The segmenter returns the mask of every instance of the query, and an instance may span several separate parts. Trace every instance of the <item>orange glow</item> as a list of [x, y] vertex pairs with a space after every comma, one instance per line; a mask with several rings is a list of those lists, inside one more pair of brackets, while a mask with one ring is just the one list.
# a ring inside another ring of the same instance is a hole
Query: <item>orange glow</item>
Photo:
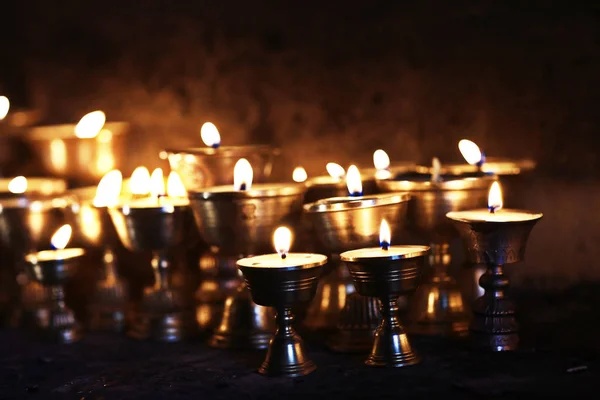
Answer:
[[374, 167], [378, 170], [384, 170], [390, 167], [390, 159], [388, 155], [384, 150], [380, 149], [379, 149], [374, 152], [373, 157]]

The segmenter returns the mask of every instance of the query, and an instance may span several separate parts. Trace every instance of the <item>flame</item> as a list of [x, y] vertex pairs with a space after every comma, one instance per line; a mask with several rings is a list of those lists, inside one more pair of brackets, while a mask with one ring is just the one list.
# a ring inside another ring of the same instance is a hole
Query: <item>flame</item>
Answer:
[[170, 197], [187, 197], [187, 192], [178, 173], [172, 170], [169, 174], [167, 181], [167, 195]]
[[59, 250], [64, 249], [67, 245], [71, 237], [72, 232], [72, 228], [69, 224], [65, 224], [58, 229], [53, 235], [51, 239], [51, 243], [52, 247]]
[[326, 164], [326, 169], [330, 176], [335, 179], [341, 180], [346, 174], [346, 172], [342, 166], [336, 163], [331, 162]]
[[380, 149], [377, 149], [373, 154], [373, 159], [374, 165], [377, 170], [385, 170], [389, 168], [390, 164], [390, 159], [388, 155], [384, 150]]
[[390, 228], [386, 220], [382, 219], [380, 226], [380, 231], [379, 238], [380, 244], [385, 250], [391, 243], [391, 233]]
[[162, 168], [156, 168], [152, 173], [150, 179], [150, 193], [151, 197], [159, 197], [165, 195], [165, 185]]
[[9, 99], [5, 96], [0, 96], [0, 120], [3, 120], [7, 115], [9, 111], [10, 107], [10, 103]]
[[17, 176], [10, 181], [8, 185], [8, 189], [11, 193], [16, 194], [21, 194], [26, 192], [28, 185], [27, 179], [23, 176]]
[[308, 177], [306, 171], [303, 167], [299, 166], [294, 169], [292, 179], [296, 182], [300, 183], [306, 181]]
[[253, 177], [253, 170], [251, 165], [247, 159], [241, 158], [236, 162], [234, 169], [234, 190], [248, 190], [251, 188]]
[[435, 182], [439, 181], [440, 180], [441, 168], [441, 163], [437, 157], [432, 158], [432, 165], [431, 180]]
[[115, 206], [117, 203], [121, 192], [123, 179], [122, 174], [119, 170], [112, 170], [105, 174], [98, 184], [95, 197], [92, 204], [96, 207], [104, 207]]
[[93, 111], [83, 116], [78, 123], [75, 128], [75, 136], [79, 138], [95, 138], [102, 129], [105, 123], [106, 119], [104, 112], [100, 111]]
[[129, 183], [129, 187], [131, 194], [136, 195], [148, 195], [150, 188], [150, 174], [147, 168], [142, 166], [138, 166], [133, 172]]
[[496, 180], [491, 186], [489, 191], [488, 200], [488, 209], [495, 211], [500, 210], [503, 206], [502, 192], [499, 184]]
[[278, 227], [275, 231], [273, 237], [273, 241], [274, 247], [276, 251], [282, 258], [286, 257], [290, 249], [292, 241], [292, 233], [290, 229], [286, 227]]
[[219, 134], [218, 130], [214, 124], [210, 122], [205, 122], [201, 128], [201, 137], [206, 146], [215, 148], [219, 147], [221, 140], [220, 134]]
[[472, 165], [476, 165], [482, 161], [482, 155], [481, 151], [477, 145], [473, 142], [466, 139], [461, 139], [458, 144], [459, 149], [462, 155], [468, 164]]
[[355, 165], [351, 165], [348, 169], [346, 176], [346, 182], [349, 194], [352, 195], [362, 195], [363, 188], [362, 187], [362, 183], [361, 176], [359, 170]]

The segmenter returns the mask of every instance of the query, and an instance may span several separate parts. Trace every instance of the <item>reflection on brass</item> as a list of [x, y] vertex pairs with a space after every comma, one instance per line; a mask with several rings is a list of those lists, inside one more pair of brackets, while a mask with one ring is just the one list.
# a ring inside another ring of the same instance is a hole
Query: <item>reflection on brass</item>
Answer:
[[178, 276], [178, 271], [172, 264], [170, 253], [182, 248], [186, 243], [191, 218], [189, 206], [136, 208], [122, 207], [110, 209], [109, 212], [119, 237], [124, 246], [133, 252], [151, 251], [153, 255], [151, 263], [154, 274], [154, 285], [145, 288], [140, 310], [127, 334], [135, 338], [174, 342], [192, 336], [198, 332], [193, 299], [193, 294], [184, 283], [185, 279]]
[[364, 297], [353, 291], [347, 298], [343, 309], [339, 315], [339, 320], [336, 333], [329, 338], [328, 347], [334, 351], [346, 353], [366, 353], [371, 349], [374, 338], [374, 334], [381, 322], [380, 304], [376, 298], [368, 297]]
[[45, 260], [36, 253], [32, 253], [26, 257], [26, 265], [31, 277], [44, 286], [50, 291], [50, 299], [43, 307], [36, 310], [36, 327], [44, 337], [62, 343], [72, 343], [82, 338], [82, 330], [74, 315], [73, 311], [65, 305], [64, 285], [73, 275], [84, 253], [83, 249], [68, 249], [77, 254], [70, 258], [51, 260]]
[[[450, 274], [451, 256], [448, 243], [458, 235], [452, 224], [445, 216], [447, 212], [478, 208], [486, 205], [489, 188], [496, 177], [476, 173], [472, 176], [442, 175], [442, 182], [431, 182], [429, 174], [413, 174], [399, 175], [393, 180], [381, 180], [377, 182], [383, 192], [405, 190], [411, 193], [408, 209], [408, 224], [411, 231], [427, 242], [431, 243], [431, 253], [429, 259], [429, 266], [424, 274], [424, 280], [418, 288], [409, 306], [409, 333], [425, 335], [450, 336], [464, 336], [468, 331], [468, 316], [465, 310], [459, 286]], [[474, 172], [466, 169], [463, 173]]]
[[473, 318], [470, 328], [475, 346], [494, 351], [506, 351], [515, 350], [518, 346], [519, 339], [517, 322], [515, 318], [515, 304], [507, 298], [505, 292], [509, 285], [508, 277], [504, 273], [504, 265], [523, 261], [529, 235], [534, 226], [543, 214], [538, 214], [528, 221], [504, 223], [500, 222], [476, 222], [464, 220], [450, 212], [447, 217], [453, 221], [468, 251], [469, 261], [474, 264], [485, 264], [487, 269], [478, 282], [485, 291], [483, 295], [475, 300], [473, 307]]
[[263, 349], [267, 347], [274, 328], [274, 314], [271, 308], [258, 305], [253, 302], [249, 292], [244, 284], [240, 284], [235, 293], [227, 297], [225, 303], [221, 320], [210, 340], [208, 344], [215, 348], [256, 349]]
[[381, 303], [382, 322], [376, 331], [371, 353], [366, 361], [366, 365], [378, 367], [401, 367], [418, 363], [420, 359], [411, 346], [398, 317], [398, 297], [403, 294], [407, 294], [415, 290], [418, 285], [419, 275], [425, 260], [425, 256], [429, 251], [429, 247], [423, 246], [414, 246], [414, 252], [404, 257], [395, 256], [384, 258], [353, 257], [346, 252], [341, 254], [341, 260], [346, 263], [354, 282], [357, 292], [363, 296], [378, 297]]
[[268, 376], [275, 376], [294, 377], [306, 375], [314, 371], [317, 366], [307, 357], [302, 338], [296, 332], [293, 326], [294, 318], [292, 308], [309, 303], [314, 297], [322, 267], [328, 261], [324, 256], [322, 261], [311, 264], [281, 268], [275, 268], [253, 267], [251, 261], [239, 260], [238, 265], [243, 274], [248, 288], [255, 302], [260, 305], [275, 308], [277, 315], [276, 319], [278, 327], [269, 344], [269, 348], [265, 360], [259, 369], [259, 373]]
[[218, 327], [221, 319], [226, 298], [235, 293], [241, 281], [238, 270], [235, 264], [237, 257], [232, 257], [220, 256], [217, 251], [210, 250], [201, 256], [199, 264], [200, 268], [201, 282], [195, 294], [197, 304], [196, 311], [196, 317], [200, 328], [203, 330], [211, 331]]
[[75, 125], [71, 124], [34, 127], [30, 129], [28, 140], [38, 155], [46, 171], [52, 175], [75, 180], [81, 183], [95, 184], [108, 172], [113, 169], [128, 170], [127, 151], [127, 134], [129, 130], [129, 124], [124, 122], [107, 122], [95, 138], [76, 138], [75, 133]]
[[[377, 246], [379, 242], [379, 232], [382, 219], [387, 221], [392, 231], [392, 238], [403, 229], [410, 196], [405, 193], [389, 193], [368, 196], [331, 198], [304, 205], [304, 210], [312, 224], [318, 243], [317, 248], [334, 255], [331, 262], [336, 262], [340, 252], [359, 248]], [[311, 304], [303, 325], [316, 329], [334, 329], [333, 338], [344, 337], [344, 343], [336, 347], [335, 351], [355, 351], [353, 343], [364, 342], [365, 332], [363, 328], [365, 321], [359, 313], [343, 312], [346, 296], [353, 292], [348, 274], [342, 265], [324, 278], [320, 286], [316, 301]], [[353, 309], [368, 310], [374, 300], [355, 296]], [[344, 323], [340, 324], [341, 315], [345, 318]], [[334, 344], [334, 340], [328, 340], [329, 344]]]
[[429, 266], [420, 285], [413, 296], [409, 316], [410, 324], [407, 329], [410, 334], [442, 336], [465, 336], [468, 332], [469, 317], [465, 310], [462, 293], [455, 279], [448, 272], [450, 260], [449, 245], [445, 244], [432, 244], [429, 260]]
[[305, 317], [303, 324], [307, 329], [327, 332], [336, 330], [339, 320], [341, 312], [346, 302], [347, 297], [354, 292], [354, 286], [346, 267], [342, 264], [330, 260], [330, 265], [333, 264], [333, 271], [321, 278], [319, 284], [315, 298], [310, 304]]
[[[231, 266], [229, 260], [238, 260], [242, 255], [272, 253], [272, 234], [279, 225], [286, 225], [295, 232], [299, 231], [302, 203], [305, 187], [300, 184], [253, 184], [252, 190], [235, 192], [217, 192], [207, 188], [205, 192], [189, 193], [191, 205], [200, 234], [204, 241], [215, 248], [219, 271], [217, 285], [221, 288], [226, 288], [236, 282], [227, 272]], [[269, 314], [271, 311], [253, 303], [244, 284], [226, 297], [223, 314], [219, 320], [220, 322], [209, 342], [212, 346], [239, 348], [264, 348], [271, 333]], [[202, 298], [202, 286], [196, 293], [196, 298]], [[218, 298], [213, 291], [212, 299]], [[250, 209], [253, 217], [248, 219]], [[210, 292], [215, 286], [209, 285]]]
[[171, 169], [179, 174], [188, 192], [198, 192], [207, 187], [233, 184], [233, 173], [236, 162], [241, 158], [246, 158], [253, 168], [253, 182], [260, 183], [268, 182], [272, 172], [275, 160], [281, 153], [280, 149], [265, 145], [249, 145], [247, 146], [230, 146], [214, 149], [209, 147], [201, 148], [192, 148], [176, 150], [165, 150]]

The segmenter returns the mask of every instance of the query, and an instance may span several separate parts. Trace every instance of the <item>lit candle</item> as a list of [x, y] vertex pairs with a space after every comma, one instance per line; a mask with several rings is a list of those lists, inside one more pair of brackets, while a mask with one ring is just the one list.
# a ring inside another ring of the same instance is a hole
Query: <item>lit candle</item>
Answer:
[[149, 195], [151, 186], [150, 173], [146, 167], [142, 166], [138, 166], [138, 167], [134, 169], [129, 181], [129, 191], [134, 198], [145, 197]]
[[480, 150], [479, 146], [472, 141], [465, 139], [461, 139], [458, 144], [459, 150], [464, 158], [468, 164], [478, 166], [480, 168], [485, 161], [485, 154]]
[[221, 141], [220, 133], [215, 125], [211, 122], [205, 122], [201, 128], [201, 137], [205, 145], [215, 149], [219, 148]]
[[189, 205], [189, 200], [185, 189], [180, 179], [174, 171], [169, 174], [169, 178], [167, 182], [167, 188], [165, 188], [165, 181], [163, 176], [163, 172], [161, 168], [157, 168], [151, 173], [149, 185], [146, 190], [141, 187], [134, 186], [138, 192], [144, 191], [151, 194], [148, 197], [134, 198], [126, 202], [125, 206], [123, 207], [124, 213], [128, 213], [128, 209], [135, 208], [161, 208], [164, 210], [173, 209], [173, 207], [180, 207]]
[[9, 99], [5, 96], [0, 96], [0, 121], [4, 120], [8, 114], [8, 113], [10, 109], [10, 103]]
[[346, 176], [346, 183], [350, 197], [358, 197], [363, 195], [362, 181], [359, 169], [355, 165], [351, 165], [348, 169]]
[[488, 197], [488, 209], [479, 209], [462, 211], [450, 212], [445, 215], [452, 220], [465, 222], [498, 223], [514, 223], [531, 221], [536, 220], [542, 217], [542, 213], [535, 213], [527, 211], [510, 209], [503, 209], [502, 192], [498, 182], [494, 182], [490, 189]]
[[374, 166], [376, 170], [375, 175], [376, 179], [389, 179], [392, 175], [389, 169], [390, 165], [390, 159], [387, 153], [381, 149], [377, 149], [373, 154], [373, 160]]
[[74, 131], [77, 138], [84, 139], [88, 139], [95, 138], [101, 131], [104, 126], [106, 121], [106, 117], [104, 112], [97, 110], [99, 111], [94, 111], [87, 114], [82, 117], [75, 127]]
[[83, 249], [79, 248], [65, 248], [70, 240], [72, 233], [72, 229], [70, 225], [67, 224], [60, 227], [54, 234], [51, 239], [52, 250], [45, 250], [34, 253], [28, 254], [25, 258], [26, 261], [31, 264], [35, 264], [53, 261], [59, 261], [66, 260], [82, 256], [85, 253]]
[[292, 238], [292, 233], [290, 229], [286, 227], [280, 227], [275, 230], [273, 237], [274, 246], [276, 253], [255, 256], [242, 259], [237, 262], [238, 266], [245, 268], [280, 268], [289, 270], [306, 268], [324, 265], [328, 258], [324, 255], [312, 253], [290, 253]]
[[391, 232], [387, 221], [383, 219], [380, 225], [380, 247], [374, 247], [352, 250], [344, 252], [340, 255], [343, 261], [348, 261], [352, 262], [369, 260], [373, 261], [382, 260], [395, 260], [418, 257], [427, 254], [430, 248], [426, 246], [406, 245], [391, 245]]
[[293, 181], [298, 183], [302, 183], [306, 181], [308, 177], [306, 170], [303, 167], [299, 166], [294, 169], [292, 176]]
[[96, 193], [92, 202], [95, 207], [110, 207], [114, 206], [118, 203], [122, 188], [122, 173], [118, 170], [114, 170], [105, 174], [99, 183], [96, 189]]

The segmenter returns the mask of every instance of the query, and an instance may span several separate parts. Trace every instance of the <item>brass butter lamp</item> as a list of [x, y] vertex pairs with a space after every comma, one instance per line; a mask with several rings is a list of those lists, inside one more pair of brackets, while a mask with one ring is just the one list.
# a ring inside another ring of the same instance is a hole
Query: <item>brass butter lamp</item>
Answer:
[[295, 377], [309, 374], [315, 370], [316, 366], [307, 356], [302, 338], [296, 333], [293, 325], [294, 317], [291, 308], [311, 301], [315, 294], [322, 266], [327, 262], [327, 257], [319, 254], [305, 253], [289, 253], [291, 242], [291, 231], [286, 227], [279, 227], [274, 234], [274, 242], [276, 253], [251, 257], [239, 260], [237, 264], [244, 275], [245, 280], [255, 302], [261, 305], [276, 308], [277, 331], [269, 343], [269, 348], [265, 360], [259, 369], [259, 373], [268, 376], [276, 376]]
[[[264, 253], [271, 247], [271, 236], [274, 228], [280, 224], [297, 227], [301, 218], [302, 201], [305, 190], [304, 184], [253, 183], [253, 169], [248, 160], [241, 159], [235, 164], [233, 184], [205, 188], [198, 192], [190, 192], [191, 205], [200, 234], [204, 241], [218, 250], [217, 257], [235, 262], [242, 257]], [[259, 349], [267, 347], [274, 324], [272, 309], [255, 304], [246, 286], [240, 281], [234, 290], [228, 294], [220, 321], [209, 341], [210, 346], [222, 348], [242, 348]]]
[[496, 181], [489, 190], [488, 209], [480, 209], [451, 212], [446, 215], [455, 225], [468, 251], [469, 260], [473, 264], [485, 265], [487, 269], [478, 282], [485, 291], [483, 295], [475, 300], [473, 307], [473, 319], [470, 326], [473, 342], [476, 346], [493, 351], [504, 351], [515, 350], [519, 344], [518, 325], [515, 316], [515, 303], [507, 297], [506, 291], [510, 283], [504, 272], [504, 265], [516, 263], [523, 260], [529, 235], [536, 223], [542, 218], [543, 214], [523, 210], [503, 209], [502, 195], [500, 186]]
[[134, 252], [150, 251], [153, 255], [151, 264], [154, 275], [154, 285], [145, 288], [140, 311], [128, 332], [130, 336], [141, 339], [149, 339], [172, 342], [191, 337], [198, 333], [192, 292], [177, 276], [177, 266], [173, 262], [173, 252], [183, 247], [189, 238], [191, 218], [189, 202], [182, 184], [174, 177], [166, 191], [162, 171], [159, 167], [153, 173], [151, 179], [151, 196], [143, 198], [133, 198], [118, 206], [109, 208], [109, 212], [121, 242], [128, 249]]
[[425, 262], [425, 257], [430, 249], [426, 246], [390, 246], [391, 236], [390, 229], [386, 221], [381, 220], [380, 237], [381, 247], [362, 248], [344, 252], [340, 255], [341, 259], [346, 265], [351, 275], [357, 290], [362, 296], [376, 297], [380, 299], [383, 318], [376, 331], [371, 352], [366, 361], [366, 365], [376, 367], [401, 367], [415, 364], [419, 362], [420, 358], [412, 348], [398, 317], [398, 297], [403, 294], [407, 294], [415, 290], [418, 284], [421, 269]]

